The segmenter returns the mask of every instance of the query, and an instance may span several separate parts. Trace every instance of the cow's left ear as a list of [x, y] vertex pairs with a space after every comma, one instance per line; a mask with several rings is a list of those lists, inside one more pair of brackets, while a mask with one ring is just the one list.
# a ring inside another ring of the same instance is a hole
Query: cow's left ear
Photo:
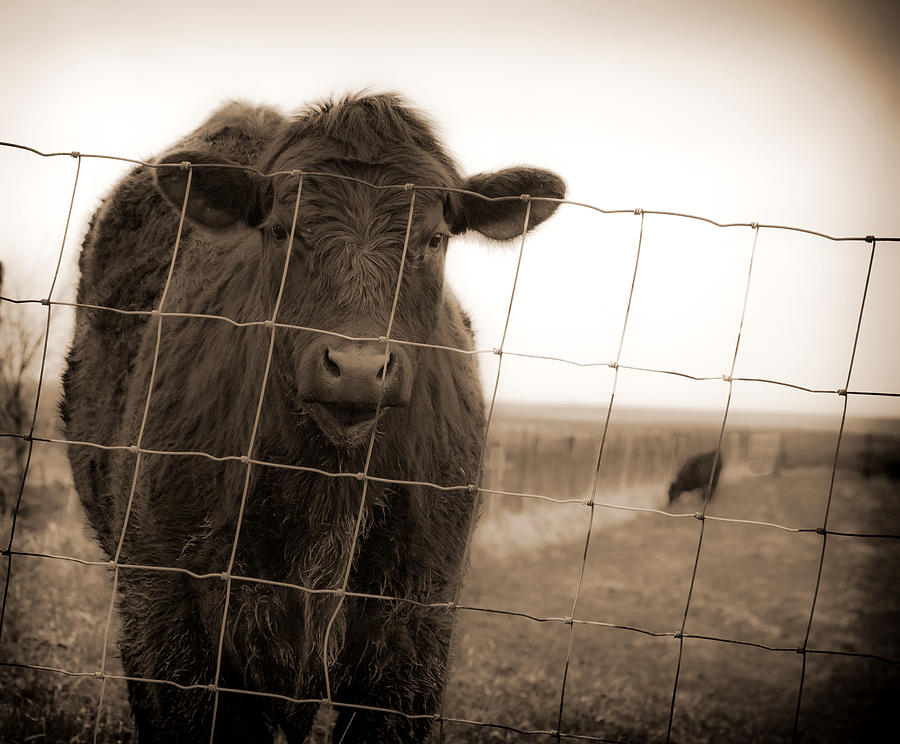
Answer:
[[[267, 217], [271, 209], [273, 200], [270, 180], [252, 171], [244, 170], [241, 166], [211, 152], [184, 150], [168, 154], [160, 160], [159, 164], [179, 164], [187, 162], [199, 167], [192, 167], [190, 191], [185, 215], [196, 224], [213, 229], [225, 228], [243, 220], [249, 227], [256, 227]], [[156, 185], [163, 196], [176, 210], [181, 211], [188, 182], [188, 169], [181, 167], [155, 168]]]
[[[495, 201], [488, 201], [469, 194], [451, 193], [445, 204], [445, 217], [452, 233], [458, 234], [470, 229], [496, 240], [510, 240], [522, 234], [527, 203], [520, 199]], [[475, 175], [467, 178], [463, 186], [465, 190], [491, 197], [529, 195], [535, 197], [564, 198], [566, 187], [561, 177], [551, 171], [527, 167], [515, 167], [494, 172]], [[551, 201], [532, 200], [527, 229], [529, 230], [543, 222], [557, 210], [558, 203]]]

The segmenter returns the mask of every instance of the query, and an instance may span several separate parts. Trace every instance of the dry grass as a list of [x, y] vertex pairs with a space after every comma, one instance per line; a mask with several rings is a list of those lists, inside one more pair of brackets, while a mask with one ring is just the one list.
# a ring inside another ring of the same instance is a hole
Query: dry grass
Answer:
[[[707, 521], [686, 633], [796, 649], [805, 633], [821, 548], [821, 537], [762, 527]], [[448, 716], [503, 724], [522, 729], [556, 730], [570, 629], [564, 624], [466, 612], [461, 627], [457, 664], [446, 711]], [[685, 639], [671, 739], [677, 742], [790, 742], [801, 672], [801, 655], [700, 639]], [[679, 641], [615, 628], [575, 625], [561, 726], [563, 732], [634, 742], [664, 742], [675, 677]], [[594, 531], [574, 617], [671, 633], [680, 628], [700, 529], [699, 522], [644, 514]], [[830, 537], [810, 647], [900, 657], [900, 598], [896, 591], [900, 553], [898, 541]], [[808, 657], [798, 740], [809, 742], [885, 741], [883, 732], [900, 730], [900, 715], [895, 704], [900, 693], [900, 666], [865, 659], [815, 654]], [[531, 550], [499, 555], [478, 549], [463, 603], [555, 617], [571, 616], [584, 542], [585, 528], [564, 542], [548, 527], [548, 539]], [[768, 515], [790, 525], [825, 499], [819, 487], [829, 474], [822, 468], [785, 472], [781, 477], [724, 483], [712, 513], [754, 512], [749, 519]], [[852, 512], [860, 529], [884, 531], [900, 524], [895, 482], [850, 477], [837, 484], [832, 511], [835, 528]], [[503, 730], [459, 725], [448, 727], [451, 742], [519, 740]], [[533, 516], [543, 526], [553, 520], [540, 506]], [[677, 510], [691, 511], [698, 503], [688, 501]]]
[[[106, 620], [111, 596], [111, 585], [106, 568], [25, 556], [13, 556], [0, 659], [75, 672], [95, 672], [100, 668]], [[72, 677], [58, 673], [0, 666], [0, 742], [92, 742], [101, 682], [93, 677]], [[80, 509], [68, 498], [71, 494], [42, 491], [25, 493], [23, 518], [18, 521], [15, 545], [17, 551], [69, 556], [90, 560], [103, 560], [103, 555], [90, 539], [81, 519]], [[100, 726], [102, 742], [133, 742], [132, 725], [124, 682], [107, 680]], [[113, 642], [110, 646], [107, 672], [122, 674]], [[0, 566], [0, 580], [6, 580], [7, 563], [5, 558]], [[50, 509], [36, 508], [37, 503], [49, 504]], [[111, 634], [118, 632], [114, 621]]]

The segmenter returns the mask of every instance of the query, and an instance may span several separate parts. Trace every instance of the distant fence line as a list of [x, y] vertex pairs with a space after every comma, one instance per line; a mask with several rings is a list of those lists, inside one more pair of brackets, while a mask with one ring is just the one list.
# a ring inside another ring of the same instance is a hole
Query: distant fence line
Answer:
[[[481, 488], [491, 491], [504, 489], [521, 493], [531, 490], [539, 494], [560, 497], [564, 494], [588, 494], [593, 484], [592, 479], [582, 466], [595, 455], [595, 430], [571, 434], [566, 430], [567, 422], [547, 423], [495, 420], [493, 431], [499, 435], [487, 442], [486, 465]], [[657, 484], [670, 479], [688, 456], [713, 447], [709, 434], [711, 427], [705, 427], [693, 432], [674, 432], [652, 427], [636, 427], [614, 441], [607, 442], [606, 466], [601, 476], [601, 490], [624, 490], [634, 486]], [[741, 430], [727, 432], [722, 448], [731, 466], [739, 463], [754, 475], [771, 474], [779, 467], [783, 437], [779, 432]]]
[[[1, 147], [21, 149], [42, 157], [74, 157], [77, 167], [57, 264], [46, 298], [0, 298], [3, 302], [39, 303], [47, 308], [45, 334], [41, 358], [40, 380], [29, 432], [0, 432], [0, 436], [23, 439], [28, 444], [25, 472], [18, 486], [7, 547], [1, 550], [7, 561], [6, 583], [0, 608], [0, 645], [6, 609], [13, 556], [72, 561], [88, 565], [108, 565], [113, 574], [113, 584], [104, 633], [103, 656], [97, 670], [65, 670], [28, 663], [24, 660], [4, 660], [0, 664], [23, 669], [41, 670], [74, 677], [93, 677], [102, 680], [93, 736], [97, 739], [107, 679], [127, 679], [155, 684], [174, 685], [183, 689], [204, 689], [214, 693], [216, 704], [210, 733], [210, 742], [215, 730], [215, 713], [220, 692], [263, 696], [297, 703], [320, 703], [334, 708], [377, 710], [364, 705], [349, 704], [332, 699], [328, 666], [323, 658], [326, 697], [306, 701], [271, 693], [230, 689], [220, 686], [218, 670], [212, 684], [180, 686], [170, 680], [144, 680], [109, 673], [106, 667], [111, 625], [120, 568], [139, 568], [147, 571], [179, 571], [204, 580], [207, 577], [227, 582], [224, 615], [217, 653], [217, 670], [221, 667], [224, 637], [232, 582], [274, 583], [280, 586], [289, 586], [305, 593], [331, 593], [339, 596], [360, 596], [381, 601], [405, 602], [458, 613], [460, 610], [524, 617], [538, 622], [558, 622], [570, 626], [565, 670], [559, 695], [559, 715], [555, 730], [529, 731], [497, 722], [465, 720], [444, 715], [443, 709], [426, 714], [411, 714], [409, 711], [384, 710], [384, 713], [400, 715], [411, 719], [429, 718], [441, 724], [448, 722], [481, 726], [530, 735], [550, 735], [559, 741], [562, 738], [601, 742], [610, 740], [562, 731], [567, 674], [572, 657], [574, 630], [577, 624], [619, 628], [657, 637], [670, 637], [678, 641], [678, 657], [668, 719], [666, 742], [670, 740], [679, 684], [684, 638], [704, 639], [709, 641], [759, 647], [773, 652], [798, 653], [803, 657], [793, 727], [796, 741], [806, 670], [806, 660], [809, 654], [836, 654], [850, 657], [864, 657], [896, 665], [900, 660], [836, 649], [815, 649], [808, 645], [822, 573], [827, 538], [832, 534], [848, 534], [831, 532], [827, 526], [847, 412], [847, 398], [851, 395], [900, 397], [900, 391], [862, 391], [849, 389], [876, 246], [884, 242], [898, 242], [900, 237], [877, 237], [872, 234], [858, 237], [836, 237], [815, 230], [756, 222], [722, 223], [697, 215], [646, 209], [603, 209], [576, 201], [517, 195], [491, 198], [457, 189], [450, 189], [423, 184], [405, 184], [392, 187], [372, 184], [361, 180], [324, 172], [289, 171], [261, 175], [265, 177], [284, 175], [296, 177], [299, 181], [306, 177], [349, 179], [371, 189], [395, 189], [410, 192], [409, 222], [411, 224], [416, 191], [441, 190], [442, 191], [460, 191], [487, 201], [521, 200], [526, 204], [524, 225], [518, 250], [518, 261], [500, 347], [471, 352], [415, 342], [414, 346], [439, 348], [460, 353], [498, 354], [498, 368], [490, 399], [478, 478], [475, 483], [423, 484], [443, 491], [472, 490], [560, 502], [581, 502], [586, 508], [587, 527], [592, 523], [594, 510], [599, 507], [662, 514], [671, 518], [696, 518], [701, 522], [690, 582], [679, 629], [665, 633], [631, 626], [622, 626], [591, 619], [577, 618], [575, 612], [582, 587], [591, 532], [588, 528], [571, 613], [565, 617], [535, 617], [521, 612], [501, 610], [491, 607], [460, 606], [458, 592], [455, 602], [424, 604], [405, 598], [359, 594], [348, 590], [349, 564], [340, 589], [310, 589], [296, 584], [271, 582], [234, 573], [234, 554], [225, 572], [197, 575], [173, 566], [130, 566], [119, 561], [134, 494], [133, 484], [120, 537], [119, 548], [112, 561], [85, 561], [74, 556], [60, 556], [14, 550], [16, 525], [35, 440], [62, 445], [123, 449], [137, 454], [135, 476], [144, 454], [163, 454], [171, 456], [204, 457], [224, 462], [225, 460], [239, 461], [249, 468], [256, 466], [307, 470], [331, 477], [357, 477], [364, 484], [351, 555], [356, 552], [363, 507], [368, 482], [405, 484], [407, 481], [378, 478], [367, 473], [375, 436], [374, 430], [370, 438], [367, 461], [362, 473], [331, 473], [308, 467], [253, 460], [254, 442], [258, 423], [258, 411], [247, 453], [216, 457], [204, 452], [160, 452], [142, 447], [142, 434], [149, 410], [150, 395], [155, 384], [151, 374], [140, 432], [135, 443], [109, 445], [95, 442], [67, 442], [56, 438], [35, 437], [41, 381], [43, 381], [52, 308], [59, 306], [79, 307], [75, 304], [52, 299], [65, 248], [83, 158], [112, 159], [152, 168], [183, 168], [188, 171], [188, 183], [169, 270], [159, 307], [132, 312], [117, 308], [80, 306], [98, 311], [149, 315], [159, 331], [163, 317], [186, 316], [184, 313], [172, 313], [162, 310], [179, 248], [186, 205], [190, 193], [190, 176], [196, 167], [228, 167], [255, 170], [233, 164], [159, 164], [108, 155], [92, 155], [79, 153], [44, 153], [27, 146], [0, 142]], [[675, 375], [693, 380], [721, 379], [729, 388], [715, 447], [717, 459], [722, 451], [735, 380], [780, 385], [815, 394], [837, 395], [842, 399], [841, 420], [831, 470], [831, 482], [821, 525], [800, 528], [706, 515], [710, 484], [708, 482], [701, 510], [695, 513], [671, 514], [657, 509], [626, 507], [597, 500], [601, 466], [608, 455], [607, 440], [620, 369], [640, 370], [657, 374]], [[516, 353], [505, 348], [507, 331], [519, 270], [522, 261], [531, 204], [534, 201], [551, 201], [608, 214], [634, 214], [640, 223], [631, 284], [615, 360], [585, 364], [553, 357]], [[775, 379], [743, 378], [733, 376], [753, 272], [753, 262], [760, 230], [795, 231], [832, 241], [859, 241], [869, 245], [868, 264], [845, 385], [836, 390], [811, 389]], [[745, 228], [751, 230], [752, 244], [750, 248], [741, 319], [737, 329], [730, 370], [719, 378], [698, 378], [679, 371], [628, 366], [622, 361], [623, 346], [639, 267], [645, 219], [659, 214], [689, 220], [698, 220], [720, 228]], [[602, 427], [596, 466], [585, 499], [558, 499], [539, 493], [518, 493], [486, 488], [482, 480], [488, 454], [486, 445], [494, 416], [499, 381], [504, 357], [509, 355], [543, 358], [580, 366], [609, 366], [613, 371], [612, 390]], [[743, 640], [694, 635], [684, 632], [694, 592], [694, 584], [702, 548], [706, 520], [720, 520], [751, 525], [763, 525], [793, 532], [815, 532], [821, 536], [821, 553], [819, 557], [817, 581], [813, 593], [806, 633], [800, 646], [790, 648], [751, 643]], [[212, 315], [197, 315], [198, 318], [213, 319], [239, 326], [261, 325], [269, 329], [272, 339], [279, 330], [294, 329], [335, 335], [329, 331], [277, 323], [278, 306], [287, 274], [287, 261], [282, 275], [279, 299], [271, 318], [262, 318], [251, 323], [237, 323], [233, 319]], [[391, 338], [391, 322], [384, 336], [372, 340], [399, 344], [413, 344]], [[867, 539], [900, 539], [900, 535], [853, 535]], [[246, 479], [238, 523], [240, 524], [250, 479]], [[399, 293], [395, 292], [391, 321], [396, 310]], [[160, 334], [158, 332], [154, 360], [160, 352]], [[398, 290], [403, 276], [402, 262], [397, 281]], [[293, 234], [300, 194], [294, 208]], [[265, 370], [267, 375], [271, 360], [271, 345]], [[327, 636], [332, 624], [329, 624], [324, 647], [328, 647]], [[265, 382], [260, 395], [259, 406], [265, 390]], [[234, 544], [237, 544], [238, 534], [235, 534]]]

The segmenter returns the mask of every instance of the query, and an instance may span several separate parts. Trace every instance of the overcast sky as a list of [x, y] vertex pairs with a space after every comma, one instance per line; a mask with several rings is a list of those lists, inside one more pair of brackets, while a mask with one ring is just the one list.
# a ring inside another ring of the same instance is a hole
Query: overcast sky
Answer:
[[[132, 4], [84, 1], [7, 3], [0, 34], [0, 139], [42, 149], [148, 158], [194, 127], [223, 100], [239, 98], [291, 110], [309, 100], [362, 88], [400, 91], [438, 120], [451, 150], [470, 173], [524, 162], [554, 169], [568, 181], [570, 199], [600, 207], [681, 211], [714, 219], [795, 225], [838, 235], [900, 236], [900, 18], [897, 3], [856, 1], [652, 2], [444, 2], [438, 3], [172, 2]], [[720, 229], [671, 217], [648, 216], [622, 363], [711, 377], [728, 372], [733, 354], [754, 232], [748, 228]], [[844, 386], [870, 247], [762, 230], [759, 235], [736, 375], [771, 378], [809, 387], [836, 389]], [[553, 220], [528, 237], [505, 349], [588, 363], [615, 360], [633, 268], [640, 217], [607, 215], [565, 204]], [[8, 265], [6, 294], [45, 297], [62, 234], [76, 164], [72, 158], [45, 159], [0, 147], [0, 259]], [[900, 244], [879, 244], [851, 388], [898, 392], [899, 388]], [[499, 346], [517, 255], [465, 239], [450, 246], [449, 279], [475, 318], [479, 349]], [[505, 357], [499, 394], [508, 399], [606, 405], [612, 370]], [[727, 386], [623, 371], [616, 399], [624, 404], [721, 406]], [[84, 160], [57, 299], [73, 297], [77, 250], [91, 210], [128, 167], [116, 162]], [[835, 408], [840, 401], [747, 382], [735, 387], [735, 405], [784, 409]], [[56, 364], [64, 352], [69, 314], [54, 311]], [[856, 403], [857, 411], [888, 410], [888, 399]], [[491, 386], [497, 357], [483, 356], [485, 385]]]

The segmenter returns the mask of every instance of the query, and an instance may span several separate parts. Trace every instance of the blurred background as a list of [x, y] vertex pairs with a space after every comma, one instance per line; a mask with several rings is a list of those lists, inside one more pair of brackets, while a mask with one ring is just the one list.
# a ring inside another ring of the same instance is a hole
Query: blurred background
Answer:
[[[6, 9], [0, 35], [0, 140], [41, 150], [151, 158], [230, 98], [275, 105], [287, 113], [308, 101], [361, 89], [398, 91], [433, 117], [464, 170], [471, 173], [524, 163], [551, 168], [568, 180], [570, 200], [608, 209], [680, 211], [714, 220], [796, 226], [837, 236], [900, 237], [898, 178], [900, 171], [900, 6], [888, 0], [617, 2], [257, 2], [62, 3], [37, 1]], [[831, 480], [845, 399], [761, 382], [735, 382], [724, 431], [727, 383], [621, 369], [606, 440], [603, 435], [635, 262], [641, 218], [568, 204], [525, 240], [499, 377], [497, 355], [481, 355], [484, 389], [499, 402], [485, 448], [487, 504], [475, 545], [466, 602], [485, 606], [675, 632], [685, 614], [694, 633], [790, 647], [803, 640], [822, 552], [821, 536], [710, 522], [689, 614], [685, 607], [700, 525], [670, 516], [702, 508], [697, 491], [668, 506], [667, 487], [688, 455], [722, 446], [724, 468], [709, 514], [799, 528], [820, 528], [825, 513], [847, 532], [896, 534], [900, 403], [892, 396], [849, 396], [835, 482]], [[646, 215], [621, 364], [715, 379], [730, 371], [746, 292], [747, 302], [734, 374], [815, 389], [899, 393], [900, 244], [884, 242], [876, 248], [852, 374], [847, 378], [872, 245], [771, 229], [723, 228], [676, 216]], [[672, 639], [579, 625], [564, 707], [559, 699], [570, 625], [462, 615], [457, 671], [448, 694], [447, 715], [531, 729], [556, 728], [580, 735], [650, 742], [666, 737], [678, 643]], [[672, 729], [683, 741], [789, 741], [800, 682], [800, 656], [694, 640], [686, 645]], [[104, 569], [22, 557], [13, 562], [0, 661], [96, 671], [109, 599]], [[47, 297], [63, 241], [77, 162], [0, 146], [0, 255], [5, 299]], [[831, 538], [810, 644], [897, 660], [896, 539]], [[898, 722], [888, 702], [900, 691], [894, 666], [877, 661], [820, 655], [809, 660], [799, 740], [860, 740], [858, 719], [873, 732]], [[88, 740], [97, 708], [97, 680], [0, 667], [0, 712], [6, 739]], [[31, 454], [15, 546], [19, 550], [94, 558], [60, 446], [37, 442]], [[479, 350], [500, 347], [518, 258], [518, 243], [504, 250], [465, 236], [448, 249], [448, 280], [472, 314]], [[28, 432], [47, 308], [2, 301], [0, 307], [5, 433]], [[91, 157], [82, 163], [53, 299], [73, 302], [78, 249], [92, 211], [130, 165]], [[54, 406], [74, 313], [53, 307], [36, 433], [58, 437]], [[8, 540], [27, 450], [23, 439], [0, 438], [3, 542]], [[101, 720], [108, 740], [131, 740], [124, 690], [110, 681]], [[449, 740], [516, 740], [509, 731], [461, 726], [443, 732]], [[503, 495], [530, 494], [666, 511], [669, 516]]]

